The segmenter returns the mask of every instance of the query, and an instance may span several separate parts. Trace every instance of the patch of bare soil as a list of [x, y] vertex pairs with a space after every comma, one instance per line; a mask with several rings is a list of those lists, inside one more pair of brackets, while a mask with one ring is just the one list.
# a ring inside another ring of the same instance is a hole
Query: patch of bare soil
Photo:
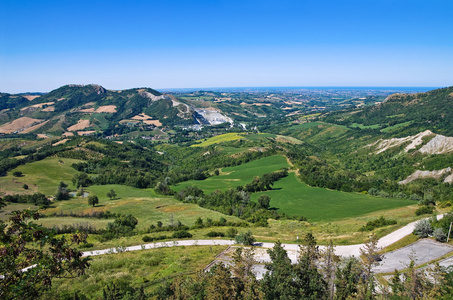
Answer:
[[20, 134], [30, 133], [31, 132], [38, 129], [44, 125], [48, 122], [50, 121], [48, 120], [46, 121], [41, 123], [27, 128], [20, 132]]
[[153, 118], [143, 113], [140, 114], [133, 117], [131, 118], [134, 120], [148, 120]]
[[23, 111], [31, 108], [40, 108], [46, 105], [52, 105], [55, 103], [53, 102], [48, 102], [46, 103], [42, 103], [36, 104], [26, 107], [23, 108], [19, 111]]
[[27, 95], [23, 97], [30, 101], [34, 100], [35, 99], [41, 97], [38, 95], [39, 96], [35, 95]]
[[117, 112], [116, 108], [118, 108], [114, 105], [108, 105], [106, 106], [101, 106], [94, 112], [99, 113], [113, 113]]
[[75, 131], [82, 130], [90, 126], [90, 121], [88, 120], [79, 120], [78, 123], [67, 128], [68, 131]]
[[55, 146], [66, 143], [69, 139], [65, 139], [61, 140], [51, 145], [54, 146]]
[[96, 132], [97, 131], [77, 131], [77, 134], [80, 136], [84, 136], [92, 134]]
[[72, 132], [66, 132], [61, 135], [67, 137], [74, 136], [74, 133]]
[[92, 106], [91, 108], [80, 109], [80, 112], [88, 113], [92, 113], [96, 111], [95, 110]]
[[51, 112], [55, 111], [55, 107], [53, 106], [49, 106], [41, 110], [44, 112]]
[[[379, 150], [375, 153], [377, 154], [381, 153], [391, 148], [395, 147], [400, 146], [405, 143], [410, 142], [410, 144], [405, 147], [404, 151], [407, 152], [412, 149], [416, 149], [415, 148], [423, 143], [423, 138], [434, 134], [429, 130], [427, 130], [425, 131], [413, 136], [409, 136], [402, 138], [393, 138], [385, 140], [380, 141], [380, 142], [377, 147], [378, 149]], [[373, 146], [373, 144], [371, 144], [367, 146]]]
[[163, 126], [162, 125], [162, 123], [158, 120], [145, 120], [142, 122], [149, 125], [153, 125], [157, 127]]
[[44, 138], [45, 139], [50, 137], [45, 134], [37, 134], [37, 137], [40, 138]]
[[426, 144], [418, 150], [420, 152], [424, 154], [445, 154], [453, 151], [453, 137], [448, 137], [441, 135], [437, 135]]
[[27, 117], [22, 117], [13, 121], [0, 126], [0, 133], [4, 133], [8, 134], [10, 133], [23, 131], [25, 129], [42, 122], [43, 121], [39, 119], [35, 119]]
[[[413, 173], [403, 180], [398, 182], [400, 184], [406, 184], [417, 179], [421, 179], [430, 178], [439, 179], [444, 175], [451, 172], [452, 169], [449, 167], [441, 170], [425, 171], [418, 170]], [[448, 177], [444, 180], [446, 181]]]

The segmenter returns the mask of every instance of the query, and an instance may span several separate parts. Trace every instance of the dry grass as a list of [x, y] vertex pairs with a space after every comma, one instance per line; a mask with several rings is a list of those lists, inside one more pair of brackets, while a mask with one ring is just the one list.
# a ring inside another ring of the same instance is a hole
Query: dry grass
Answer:
[[116, 108], [118, 108], [114, 105], [108, 105], [106, 106], [101, 106], [94, 112], [99, 113], [113, 113], [117, 112]]
[[0, 126], [0, 133], [4, 133], [8, 134], [23, 129], [25, 129], [32, 126], [36, 123], [39, 123], [43, 121], [39, 119], [35, 119], [27, 117], [22, 117], [13, 121]]
[[88, 120], [80, 120], [77, 122], [78, 123], [67, 128], [68, 131], [75, 131], [82, 130], [90, 126], [90, 121]]
[[24, 95], [26, 96], [22, 96], [30, 101], [34, 100], [35, 99], [41, 97], [38, 95]]
[[154, 126], [158, 127], [162, 126], [162, 123], [158, 120], [144, 120], [143, 122], [146, 124], [151, 125], [156, 125]]
[[20, 132], [22, 134], [28, 133], [38, 129], [44, 125], [48, 122], [50, 121], [48, 120], [46, 121], [41, 123], [33, 126], [29, 127], [26, 129]]

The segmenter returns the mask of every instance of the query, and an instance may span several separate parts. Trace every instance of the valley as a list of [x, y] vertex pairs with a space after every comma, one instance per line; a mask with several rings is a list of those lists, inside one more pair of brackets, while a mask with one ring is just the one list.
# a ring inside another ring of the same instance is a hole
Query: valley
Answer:
[[[446, 214], [446, 221], [429, 220], [430, 226], [447, 235], [453, 197], [451, 182], [453, 160], [451, 142], [453, 134], [447, 121], [452, 88], [405, 95], [386, 90], [305, 90], [207, 91], [164, 93], [148, 88], [111, 91], [97, 85], [68, 85], [36, 97], [1, 94], [6, 108], [0, 111], [0, 196], [6, 205], [0, 213], [6, 229], [13, 210], [30, 208], [39, 212], [34, 223], [52, 231], [58, 237], [86, 232], [88, 238], [76, 248], [85, 253], [111, 248], [120, 253], [94, 259], [88, 272], [72, 284], [65, 280], [56, 280], [50, 294], [71, 295], [87, 284], [86, 296], [100, 298], [101, 290], [116, 284], [153, 294], [162, 288], [161, 284], [175, 284], [196, 274], [214, 260], [226, 248], [218, 245], [192, 246], [147, 250], [136, 253], [123, 252], [128, 247], [156, 243], [174, 243], [186, 240], [213, 240], [223, 244], [248, 244], [237, 238], [250, 234], [257, 243], [272, 243], [271, 248], [280, 242], [297, 248], [304, 238], [311, 236], [325, 250], [331, 242], [339, 248], [365, 244], [371, 236], [382, 238], [405, 226], [434, 215]], [[443, 110], [441, 114], [420, 114], [420, 101], [435, 111]], [[412, 234], [402, 240], [400, 247], [408, 246], [418, 238]], [[446, 242], [431, 232], [436, 240]]]

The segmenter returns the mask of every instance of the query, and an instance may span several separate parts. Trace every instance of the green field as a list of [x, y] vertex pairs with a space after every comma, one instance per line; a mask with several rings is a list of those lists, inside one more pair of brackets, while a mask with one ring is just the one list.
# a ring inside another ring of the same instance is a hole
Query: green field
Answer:
[[[13, 170], [9, 171], [7, 176], [3, 177], [0, 177], [0, 194], [8, 191], [14, 193], [29, 193], [40, 192], [49, 195], [55, 195], [59, 182], [63, 181], [69, 185], [69, 188], [74, 188], [71, 181], [74, 175], [78, 172], [70, 166], [74, 163], [81, 162], [79, 160], [64, 158], [55, 158], [51, 157], [35, 162], [29, 163], [25, 165], [19, 166]], [[21, 177], [15, 177], [11, 174], [15, 171], [21, 171], [24, 175]], [[23, 189], [24, 184], [29, 186], [28, 190]]]
[[290, 173], [289, 176], [280, 180], [274, 184], [274, 190], [252, 194], [252, 200], [256, 200], [261, 194], [268, 194], [271, 198], [270, 206], [278, 208], [277, 212], [283, 212], [289, 215], [298, 215], [305, 216], [310, 222], [331, 221], [362, 216], [372, 212], [397, 208], [414, 204], [414, 202], [409, 200], [376, 197], [354, 193], [348, 193], [320, 188], [311, 187], [297, 180], [294, 173]]
[[260, 176], [266, 173], [273, 172], [285, 167], [289, 167], [285, 157], [279, 155], [275, 155], [257, 160], [248, 163], [233, 167], [223, 168], [221, 174], [217, 176], [210, 177], [202, 181], [191, 180], [176, 185], [171, 188], [177, 191], [189, 186], [196, 186], [202, 189], [207, 194], [208, 194], [218, 189], [223, 191], [229, 188], [235, 188], [240, 185], [244, 185], [252, 181], [255, 176]]
[[[65, 201], [53, 202], [52, 207], [42, 212], [45, 214], [49, 214], [62, 212], [67, 213], [71, 212], [78, 213], [88, 213], [92, 211], [107, 211], [124, 214], [131, 214], [139, 220], [137, 227], [139, 230], [143, 230], [160, 221], [165, 225], [171, 224], [171, 218], [175, 223], [179, 220], [185, 225], [190, 226], [194, 224], [197, 218], [202, 217], [203, 219], [210, 218], [213, 220], [218, 220], [222, 217], [232, 221], [239, 221], [237, 217], [226, 216], [217, 212], [202, 208], [195, 204], [188, 204], [180, 202], [171, 197], [156, 196], [153, 189], [139, 189], [131, 187], [119, 185], [105, 185], [103, 186], [91, 186], [86, 189], [90, 194], [99, 196], [99, 204], [95, 207], [88, 205], [87, 199], [81, 198], [75, 198]], [[110, 189], [114, 189], [117, 195], [117, 199], [111, 200], [105, 195]], [[43, 225], [50, 221], [53, 225], [52, 217], [43, 221]], [[81, 223], [77, 220], [75, 223]]]
[[414, 122], [412, 121], [408, 121], [406, 122], [400, 123], [395, 125], [384, 128], [379, 131], [383, 132], [390, 132], [399, 128], [411, 125]]
[[[180, 247], [164, 248], [97, 256], [93, 257], [90, 267], [85, 274], [77, 278], [71, 279], [58, 279], [54, 280], [52, 290], [47, 293], [54, 296], [63, 293], [72, 295], [75, 290], [91, 299], [103, 299], [103, 289], [106, 285], [114, 283], [120, 286], [126, 282], [136, 289], [143, 286], [146, 292], [151, 292], [156, 288], [165, 280], [171, 280], [176, 277], [183, 274], [190, 274], [201, 270], [214, 260], [216, 255], [225, 250], [226, 246], [196, 246], [186, 247], [182, 246]], [[73, 299], [73, 297], [64, 299]]]
[[227, 133], [225, 134], [224, 134], [212, 137], [198, 144], [192, 145], [192, 147], [204, 147], [223, 142], [237, 140], [245, 138], [239, 133]]
[[378, 124], [368, 125], [368, 126], [356, 123], [354, 123], [349, 126], [352, 128], [369, 129], [378, 129], [380, 126], [380, 124]]

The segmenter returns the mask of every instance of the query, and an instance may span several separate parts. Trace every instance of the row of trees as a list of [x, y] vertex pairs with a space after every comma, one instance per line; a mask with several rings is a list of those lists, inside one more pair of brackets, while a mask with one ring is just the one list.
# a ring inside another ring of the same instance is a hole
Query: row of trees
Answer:
[[281, 243], [277, 242], [273, 248], [268, 250], [271, 261], [265, 265], [266, 272], [261, 280], [257, 280], [253, 272], [253, 266], [257, 263], [254, 259], [254, 249], [237, 248], [233, 256], [232, 264], [228, 267], [221, 264], [214, 267], [207, 273], [201, 273], [191, 277], [181, 277], [170, 283], [166, 283], [156, 291], [157, 299], [314, 299], [412, 299], [449, 299], [453, 294], [453, 269], [444, 270], [437, 268], [430, 273], [434, 282], [422, 273], [415, 270], [413, 261], [405, 272], [396, 271], [388, 286], [376, 287], [376, 279], [373, 272], [373, 267], [377, 265], [378, 256], [377, 239], [373, 236], [360, 251], [362, 260], [352, 257], [342, 259], [334, 254], [334, 247], [330, 243], [322, 252], [318, 247], [314, 238], [311, 234], [307, 234], [304, 239], [299, 251], [299, 257], [296, 265], [292, 263]]

